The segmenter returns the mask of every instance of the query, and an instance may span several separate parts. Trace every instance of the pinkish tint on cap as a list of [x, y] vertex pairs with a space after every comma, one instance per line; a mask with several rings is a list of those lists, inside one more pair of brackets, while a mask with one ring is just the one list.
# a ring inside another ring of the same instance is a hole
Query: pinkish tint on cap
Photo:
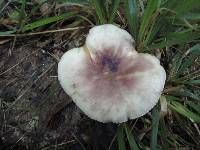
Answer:
[[73, 100], [76, 104], [86, 115], [95, 120], [102, 122], [110, 122], [119, 123], [127, 121], [129, 119], [135, 119], [147, 113], [156, 105], [163, 90], [166, 78], [166, 74], [158, 59], [150, 54], [138, 53], [133, 46], [134, 40], [128, 32], [113, 25], [109, 24], [105, 24], [91, 28], [87, 37], [85, 46], [79, 48], [75, 48], [68, 51], [63, 55], [58, 65], [58, 78], [64, 90]]

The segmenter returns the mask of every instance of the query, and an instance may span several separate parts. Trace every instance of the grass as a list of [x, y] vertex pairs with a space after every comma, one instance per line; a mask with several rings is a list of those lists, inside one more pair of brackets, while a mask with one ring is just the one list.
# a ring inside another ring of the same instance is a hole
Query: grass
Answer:
[[[90, 0], [92, 1], [82, 0], [71, 1], [67, 0], [61, 0], [56, 5], [66, 5], [70, 3], [73, 7], [69, 8], [67, 12], [52, 12], [47, 15], [36, 12], [47, 2], [45, 1], [41, 4], [34, 4], [30, 1], [23, 0], [17, 1], [12, 0], [9, 5], [15, 6], [13, 13], [5, 12], [6, 8], [0, 12], [1, 17], [0, 22], [4, 30], [0, 30], [0, 37], [5, 37], [33, 35], [36, 32], [42, 33], [51, 30], [59, 31], [59, 29], [80, 27], [84, 25], [90, 27], [89, 22], [95, 25], [109, 23], [117, 24], [127, 29], [134, 37], [137, 51], [155, 54], [158, 50], [161, 55], [161, 64], [165, 67], [167, 74], [167, 79], [165, 89], [162, 95], [162, 99], [158, 105], [154, 108], [151, 115], [142, 117], [138, 120], [144, 129], [139, 129], [137, 121], [133, 121], [119, 125], [117, 132], [117, 141], [119, 150], [132, 149], [130, 150], [145, 149], [178, 149], [190, 147], [192, 149], [197, 149], [200, 144], [199, 126], [200, 120], [200, 72], [199, 68], [200, 64], [200, 12], [200, 0], [183, 0], [179, 1], [175, 0], [126, 0], [122, 1], [118, 0]], [[188, 136], [191, 139], [184, 138]], [[34, 9], [30, 9], [33, 5]]]

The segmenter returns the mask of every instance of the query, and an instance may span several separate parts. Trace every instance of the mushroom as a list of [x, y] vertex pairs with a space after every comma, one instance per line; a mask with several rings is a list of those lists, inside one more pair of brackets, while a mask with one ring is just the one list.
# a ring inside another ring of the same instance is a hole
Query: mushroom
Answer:
[[135, 119], [147, 113], [155, 106], [158, 101], [164, 87], [166, 76], [165, 71], [156, 57], [149, 54], [142, 53], [138, 53], [133, 46], [134, 40], [128, 32], [113, 25], [109, 24], [96, 26], [91, 29], [90, 30], [84, 46], [79, 48], [75, 48], [68, 51], [63, 55], [58, 65], [58, 78], [64, 90], [73, 100], [76, 104], [86, 115], [95, 120], [102, 122], [110, 122], [119, 123], [127, 121], [129, 119]]

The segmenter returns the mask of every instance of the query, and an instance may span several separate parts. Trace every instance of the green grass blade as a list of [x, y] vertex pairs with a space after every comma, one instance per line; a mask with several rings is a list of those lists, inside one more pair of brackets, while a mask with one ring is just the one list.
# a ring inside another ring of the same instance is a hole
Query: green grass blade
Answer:
[[169, 95], [165, 95], [166, 99], [169, 101], [178, 101], [180, 99], [177, 97]]
[[170, 80], [176, 77], [177, 75], [177, 73], [182, 63], [183, 58], [182, 55], [183, 57], [183, 52], [178, 51], [175, 55], [172, 60], [171, 66], [169, 71], [169, 75], [168, 79]]
[[120, 125], [118, 128], [117, 133], [117, 137], [118, 149], [121, 150], [126, 150], [125, 143], [124, 132], [123, 125]]
[[126, 16], [125, 14], [129, 27], [130, 31], [132, 34], [137, 44], [138, 28], [138, 11], [137, 4], [136, 0], [125, 0], [125, 6]]
[[159, 106], [158, 104], [153, 108], [152, 117], [152, 127], [151, 138], [151, 142], [150, 146], [151, 150], [157, 150], [157, 138], [158, 130], [159, 122], [160, 114], [159, 110]]
[[[173, 114], [178, 126], [178, 128], [182, 129], [182, 131], [184, 131], [186, 133], [185, 138], [187, 135], [187, 137], [191, 140], [189, 141], [182, 138], [181, 134], [176, 134], [177, 138], [177, 142], [180, 142], [185, 144], [183, 145], [188, 145], [192, 146], [192, 143], [195, 142], [194, 143], [198, 145], [199, 143], [199, 139], [195, 136], [193, 135], [196, 135], [192, 132], [197, 132], [193, 130], [193, 123], [194, 122], [190, 123], [189, 122], [184, 120], [181, 115], [182, 114], [179, 114], [175, 112]], [[192, 141], [194, 141], [191, 143], [191, 142], [190, 141]]]
[[[169, 72], [169, 77], [170, 79], [174, 77], [176, 77], [175, 80], [179, 80], [178, 75], [179, 75], [185, 71], [193, 64], [196, 59], [200, 54], [200, 44], [197, 44], [185, 52], [177, 52], [177, 53], [174, 58], [173, 60], [174, 60], [171, 66], [170, 73]], [[183, 82], [178, 82], [180, 83], [184, 83], [184, 80]], [[187, 81], [185, 81], [186, 85], [187, 83]]]
[[100, 24], [105, 24], [106, 22], [106, 17], [105, 12], [106, 14], [105, 1], [103, 0], [90, 0], [94, 6], [99, 20], [100, 22]]
[[0, 36], [7, 36], [12, 34], [16, 32], [16, 30], [11, 30], [13, 31], [8, 31], [0, 32]]
[[187, 84], [187, 81], [193, 81], [191, 80], [199, 82], [198, 81], [198, 80], [200, 76], [200, 71], [198, 70], [196, 71], [191, 73], [185, 76], [181, 77], [179, 77], [179, 78], [174, 80], [173, 82], [182, 83], [186, 82]]
[[164, 37], [160, 39], [160, 42], [158, 43], [153, 44], [150, 46], [148, 47], [151, 49], [161, 48], [168, 47], [178, 44], [181, 44], [188, 43], [196, 39], [200, 38], [200, 33], [191, 31], [186, 31], [188, 32], [180, 32], [174, 33], [170, 33]]
[[[188, 84], [193, 84], [200, 85], [200, 80], [191, 80], [189, 81], [185, 81], [187, 85]], [[183, 83], [184, 83], [184, 82], [183, 81]]]
[[[137, 135], [133, 129], [132, 132], [132, 133], [137, 144], [139, 149], [146, 150], [146, 146], [142, 143], [141, 139], [139, 138], [142, 138], [138, 136], [138, 133]], [[133, 128], [133, 127], [132, 126], [132, 128]]]
[[176, 96], [180, 96], [189, 97], [195, 100], [200, 101], [200, 97], [189, 91], [185, 89], [183, 91], [179, 91], [171, 93], [172, 95]]
[[200, 115], [200, 105], [199, 105], [191, 102], [187, 104], [193, 109]]
[[145, 32], [146, 32], [148, 27], [151, 23], [151, 19], [154, 12], [160, 7], [161, 1], [162, 0], [149, 0], [147, 4], [147, 8], [146, 8], [142, 17], [141, 24], [138, 37], [139, 37], [139, 41], [143, 41], [145, 36]]
[[88, 4], [88, 0], [57, 0], [57, 2], [61, 3], [65, 3], [78, 4], [82, 4], [80, 5], [84, 4]]
[[179, 80], [181, 78], [177, 78], [179, 79], [173, 81], [173, 82], [178, 83], [192, 85], [200, 85], [200, 80], [190, 80], [190, 77], [189, 80], [184, 81], [183, 79], [183, 81]]
[[189, 110], [187, 107], [176, 101], [171, 101], [169, 102], [168, 100], [168, 106], [173, 110], [186, 117], [193, 120], [195, 122], [200, 123], [200, 115], [198, 115], [195, 113]]
[[163, 115], [160, 119], [160, 126], [159, 124], [160, 128], [160, 133], [159, 131], [160, 134], [159, 135], [161, 139], [162, 143], [162, 149], [165, 150], [169, 150], [168, 137], [167, 135], [168, 133], [165, 122], [164, 117]]
[[20, 18], [19, 20], [19, 24], [17, 26], [19, 27], [17, 27], [19, 30], [20, 31], [23, 29], [25, 22], [26, 11], [25, 10], [26, 4], [26, 0], [22, 0], [21, 2], [22, 2], [19, 14]]
[[187, 13], [189, 11], [199, 7], [200, 5], [200, 1], [198, 0], [181, 0], [178, 5], [176, 5], [175, 9], [174, 9], [178, 15], [181, 15]]
[[39, 20], [29, 24], [25, 25], [23, 29], [22, 30], [23, 32], [31, 30], [45, 25], [55, 22], [65, 19], [67, 19], [71, 17], [73, 17], [78, 13], [76, 12], [68, 12], [70, 13], [65, 13], [60, 15], [47, 18]]
[[152, 42], [156, 36], [160, 29], [165, 23], [166, 22], [164, 22], [162, 17], [158, 17], [160, 18], [157, 18], [156, 22], [153, 24], [152, 24], [151, 28], [148, 33], [148, 35], [147, 35], [144, 43], [146, 44], [144, 45], [149, 45], [151, 42], [152, 44]]
[[184, 15], [182, 15], [178, 18], [184, 19], [191, 20], [199, 20], [200, 18], [200, 13], [188, 13]]
[[131, 129], [128, 125], [124, 124], [124, 128], [126, 133], [126, 136], [128, 140], [130, 147], [131, 150], [139, 150], [138, 146], [134, 138], [134, 136], [131, 131]]
[[115, 17], [117, 13], [118, 7], [119, 9], [120, 0], [112, 0], [111, 14], [109, 18], [109, 22], [108, 20], [109, 23], [113, 23]]
[[191, 48], [187, 51], [187, 54], [191, 54], [190, 55], [183, 63], [180, 68], [178, 72], [179, 74], [183, 72], [194, 63], [195, 59], [200, 55], [200, 44], [197, 44]]

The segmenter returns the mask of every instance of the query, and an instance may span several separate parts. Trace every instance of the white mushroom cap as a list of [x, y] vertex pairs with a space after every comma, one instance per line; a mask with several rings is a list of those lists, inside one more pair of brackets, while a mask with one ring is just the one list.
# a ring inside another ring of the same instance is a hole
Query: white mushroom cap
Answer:
[[[147, 113], [155, 106], [158, 101], [165, 84], [166, 74], [158, 59], [150, 54], [137, 53], [134, 49], [131, 44], [133, 41], [130, 35], [124, 30], [112, 25], [100, 25], [102, 26], [97, 26], [91, 29], [87, 38], [85, 47], [77, 48], [67, 51], [62, 57], [58, 65], [58, 78], [64, 90], [73, 100], [82, 111], [92, 119], [102, 122], [112, 122], [119, 123], [127, 121], [129, 119], [137, 118]], [[111, 37], [110, 42], [108, 37]], [[102, 37], [106, 34], [105, 38]], [[126, 50], [122, 47], [125, 46]]]
[[118, 28], [118, 27], [111, 24], [106, 24], [104, 25], [96, 26], [91, 29], [90, 30], [88, 35], [86, 39], [86, 46], [94, 53], [105, 50], [106, 49], [112, 49], [113, 53], [118, 51], [120, 48], [120, 51], [129, 50], [127, 51], [132, 51], [134, 50], [133, 43], [134, 41], [131, 35], [125, 30]]

